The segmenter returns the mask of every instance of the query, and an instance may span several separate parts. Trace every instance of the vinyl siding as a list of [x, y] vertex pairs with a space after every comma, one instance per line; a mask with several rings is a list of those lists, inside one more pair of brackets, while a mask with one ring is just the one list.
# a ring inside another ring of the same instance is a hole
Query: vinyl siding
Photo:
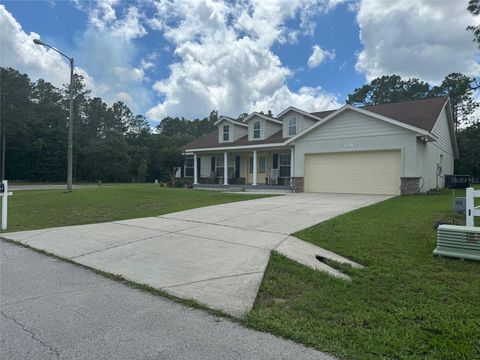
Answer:
[[264, 129], [265, 127], [264, 134], [265, 138], [267, 138], [271, 136], [280, 130], [281, 130], [282, 126], [282, 125], [264, 119]]
[[445, 109], [443, 109], [432, 130], [432, 133], [438, 137], [438, 141], [436, 143], [439, 148], [448, 154], [452, 156], [454, 155], [449, 126]]
[[[228, 121], [224, 120], [217, 124], [218, 128], [218, 142], [221, 143], [229, 143], [233, 142], [246, 135], [248, 131], [247, 128], [242, 126], [236, 125]], [[224, 141], [223, 138], [223, 125], [229, 125], [230, 127], [230, 137], [229, 141]]]
[[[390, 124], [384, 121], [376, 119], [367, 115], [361, 114], [355, 111], [347, 110], [347, 111], [322, 125], [311, 133], [306, 135], [303, 139], [312, 140], [339, 139], [347, 139], [363, 137], [369, 137], [399, 135], [407, 133], [411, 133], [410, 131], [395, 125]], [[317, 131], [317, 129], [321, 129], [321, 131]]]
[[305, 154], [380, 150], [401, 150], [400, 162], [401, 176], [417, 176], [417, 166], [416, 133], [403, 128], [352, 110], [348, 110], [314, 129], [295, 142], [295, 163], [294, 170], [295, 176], [304, 177]]
[[[454, 155], [447, 115], [445, 109], [443, 109], [432, 130], [432, 133], [438, 137], [438, 141], [424, 142], [418, 139], [417, 148], [417, 164], [419, 176], [423, 178], [424, 187], [423, 187], [422, 191], [426, 191], [437, 187], [442, 188], [445, 186], [444, 175], [454, 174]], [[437, 176], [437, 166], [441, 161], [441, 156], [443, 156], [443, 164], [442, 175]]]
[[239, 139], [247, 135], [248, 133], [248, 129], [249, 128], [245, 127], [234, 125], [234, 130], [233, 141], [237, 141]]

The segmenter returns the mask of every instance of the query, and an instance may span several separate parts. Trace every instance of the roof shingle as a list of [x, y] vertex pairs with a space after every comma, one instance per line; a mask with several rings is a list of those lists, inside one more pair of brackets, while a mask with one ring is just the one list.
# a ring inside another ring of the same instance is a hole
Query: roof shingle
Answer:
[[[420, 128], [424, 130], [431, 131], [444, 105], [448, 98], [445, 96], [440, 97], [418, 100], [393, 103], [373, 105], [363, 106], [359, 108], [402, 122], [406, 124]], [[318, 117], [323, 118], [337, 110], [328, 110], [330, 111], [315, 112], [311, 114]]]
[[[360, 107], [361, 109], [396, 120], [415, 127], [428, 131], [432, 130], [438, 117], [448, 98], [447, 96], [418, 100], [394, 103], [364, 106]], [[181, 147], [182, 150], [190, 149], [211, 148], [217, 148], [229, 146], [238, 146], [268, 144], [283, 143], [284, 140], [281, 129], [268, 138], [264, 140], [248, 141], [248, 136], [245, 136], [232, 143], [218, 143], [218, 129], [217, 129]], [[310, 113], [319, 118], [325, 118], [339, 109], [317, 112]]]

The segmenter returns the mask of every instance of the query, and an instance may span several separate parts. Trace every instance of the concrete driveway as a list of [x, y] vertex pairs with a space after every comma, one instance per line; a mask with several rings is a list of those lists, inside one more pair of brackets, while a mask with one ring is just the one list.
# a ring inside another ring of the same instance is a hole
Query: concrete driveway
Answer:
[[[346, 212], [384, 200], [389, 196], [373, 195], [324, 194], [302, 193], [212, 206], [153, 217], [97, 224], [65, 227], [3, 234], [4, 237], [102, 271], [122, 276], [129, 280], [161, 289], [180, 298], [193, 299], [211, 308], [221, 310], [233, 316], [240, 317], [251, 309], [269, 259], [270, 252], [290, 240], [289, 234], [316, 224]], [[291, 244], [284, 249], [295, 248], [295, 242]], [[288, 251], [281, 253], [288, 256]]]

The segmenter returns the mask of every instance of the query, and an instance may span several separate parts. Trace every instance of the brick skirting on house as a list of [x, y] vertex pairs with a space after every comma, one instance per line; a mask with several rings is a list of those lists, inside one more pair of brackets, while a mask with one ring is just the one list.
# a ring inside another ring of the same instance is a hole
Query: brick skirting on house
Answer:
[[292, 182], [292, 190], [295, 194], [296, 193], [304, 192], [304, 177], [293, 177], [291, 178]]
[[420, 177], [401, 177], [401, 185], [400, 189], [401, 191], [401, 195], [405, 195], [418, 194], [420, 193]]

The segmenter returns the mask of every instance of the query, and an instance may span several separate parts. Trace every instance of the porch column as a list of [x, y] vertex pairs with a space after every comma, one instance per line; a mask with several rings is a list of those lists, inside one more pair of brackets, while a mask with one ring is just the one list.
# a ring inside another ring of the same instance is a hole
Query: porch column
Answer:
[[194, 155], [194, 185], [197, 185], [198, 184], [197, 167], [197, 155], [196, 153], [192, 154]]
[[224, 152], [224, 185], [228, 185], [228, 153], [226, 152]]
[[257, 151], [255, 150], [253, 150], [253, 180], [252, 185], [255, 186], [257, 185]]
[[289, 184], [292, 188], [293, 187], [294, 181], [293, 179], [294, 175], [294, 148], [291, 148], [290, 159], [290, 179]]
[[290, 168], [290, 177], [293, 178], [294, 176], [294, 158], [295, 154], [294, 152], [294, 148], [291, 148], [291, 152], [290, 157], [291, 155], [290, 163], [291, 161]]

